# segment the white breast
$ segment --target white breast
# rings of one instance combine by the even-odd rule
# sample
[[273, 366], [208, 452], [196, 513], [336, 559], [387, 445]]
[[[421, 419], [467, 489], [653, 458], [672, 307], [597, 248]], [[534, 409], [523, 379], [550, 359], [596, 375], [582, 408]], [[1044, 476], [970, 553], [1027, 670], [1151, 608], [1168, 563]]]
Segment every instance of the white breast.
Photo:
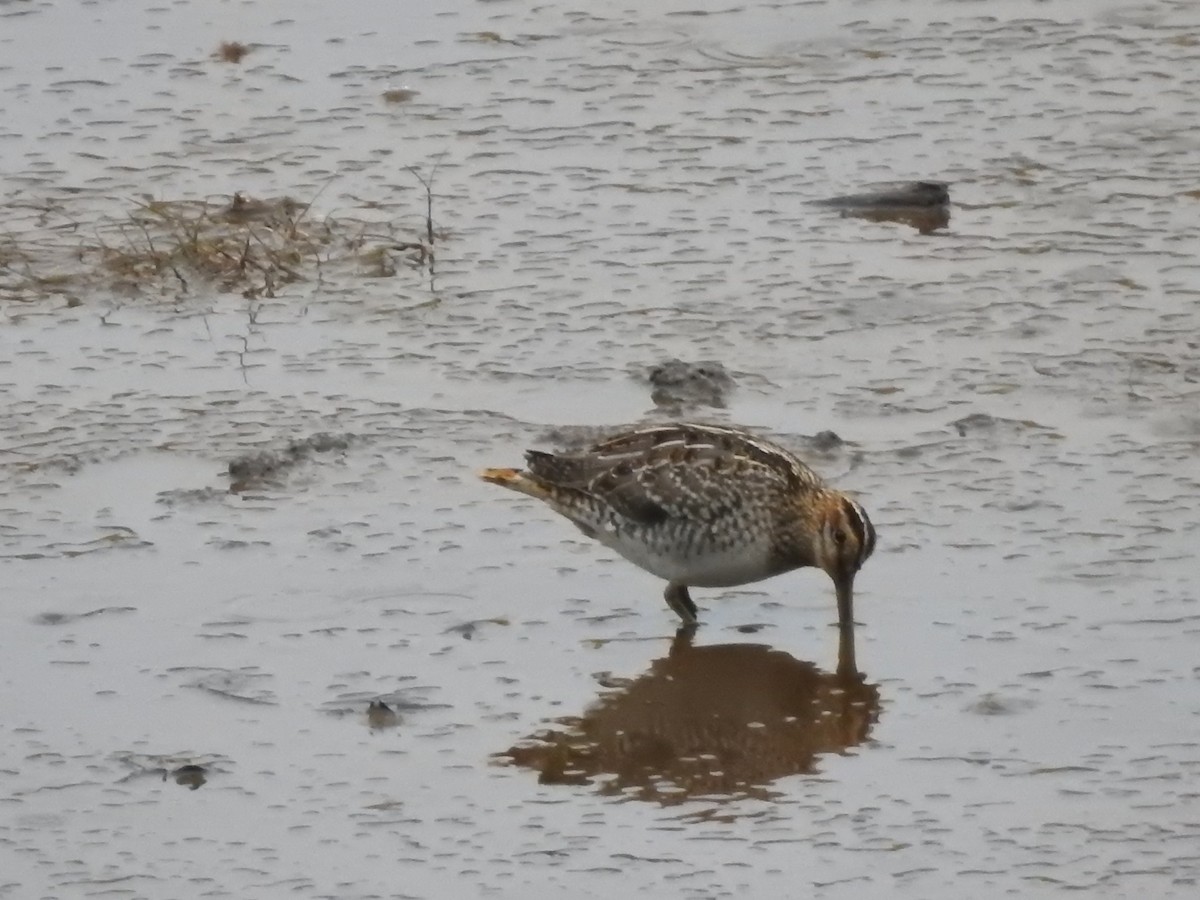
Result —
[[692, 554], [668, 552], [636, 540], [625, 539], [620, 535], [606, 534], [601, 537], [602, 542], [631, 562], [643, 569], [670, 582], [699, 587], [720, 587], [740, 585], [760, 580], [773, 574], [768, 563], [768, 548], [765, 542], [724, 551], [709, 550]]

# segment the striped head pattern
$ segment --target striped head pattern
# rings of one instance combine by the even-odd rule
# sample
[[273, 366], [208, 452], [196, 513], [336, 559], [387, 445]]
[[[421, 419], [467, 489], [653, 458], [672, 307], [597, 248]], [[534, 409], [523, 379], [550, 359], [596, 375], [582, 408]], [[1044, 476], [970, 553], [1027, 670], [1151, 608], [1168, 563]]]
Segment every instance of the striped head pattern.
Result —
[[857, 502], [844, 495], [834, 493], [830, 502], [824, 505], [817, 532], [814, 536], [813, 554], [817, 565], [824, 570], [837, 582], [852, 582], [854, 576], [874, 551], [876, 540], [875, 530], [864, 508]]

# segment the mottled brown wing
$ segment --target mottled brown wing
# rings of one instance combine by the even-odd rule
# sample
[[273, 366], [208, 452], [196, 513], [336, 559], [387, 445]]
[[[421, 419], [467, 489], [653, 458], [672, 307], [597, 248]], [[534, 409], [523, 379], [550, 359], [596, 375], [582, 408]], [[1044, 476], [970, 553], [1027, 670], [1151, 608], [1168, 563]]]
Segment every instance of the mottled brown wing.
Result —
[[584, 489], [595, 479], [609, 472], [624, 462], [636, 467], [646, 462], [656, 442], [646, 431], [637, 431], [619, 434], [582, 451], [557, 454], [534, 450], [527, 450], [525, 456], [528, 471], [543, 481], [560, 487]]
[[530, 472], [544, 481], [563, 487], [584, 488], [592, 481], [624, 463], [637, 467], [648, 462], [655, 447], [665, 441], [678, 440], [682, 433], [676, 425], [661, 428], [641, 429], [612, 436], [581, 451], [554, 454], [530, 449], [525, 455], [527, 466]]
[[640, 484], [634, 464], [627, 460], [581, 455], [556, 455], [539, 451], [528, 451], [525, 456], [529, 472], [541, 482], [595, 497], [623, 516], [644, 525], [658, 524], [668, 516], [667, 512], [647, 494]]
[[772, 442], [740, 429], [714, 425], [677, 423], [648, 427], [616, 435], [591, 447], [585, 455], [596, 461], [607, 459], [612, 461], [629, 460], [635, 464], [641, 461], [650, 462], [665, 454], [685, 453], [695, 458], [714, 457], [728, 457], [762, 464], [787, 480], [793, 491], [822, 488], [823, 483], [819, 476], [787, 450]]
[[678, 424], [648, 427], [610, 437], [580, 453], [554, 454], [531, 450], [525, 455], [530, 474], [546, 483], [592, 495], [623, 516], [643, 524], [657, 524], [671, 518], [710, 522], [736, 513], [746, 505], [769, 506], [783, 496], [821, 485], [819, 478], [787, 451], [740, 430], [714, 426]]
[[788, 492], [788, 481], [779, 472], [757, 462], [725, 455], [693, 453], [682, 459], [665, 456], [648, 460], [638, 467], [622, 462], [594, 478], [585, 489], [631, 520], [647, 525], [658, 524], [671, 518], [692, 522], [712, 522], [739, 515], [745, 506], [769, 505]]

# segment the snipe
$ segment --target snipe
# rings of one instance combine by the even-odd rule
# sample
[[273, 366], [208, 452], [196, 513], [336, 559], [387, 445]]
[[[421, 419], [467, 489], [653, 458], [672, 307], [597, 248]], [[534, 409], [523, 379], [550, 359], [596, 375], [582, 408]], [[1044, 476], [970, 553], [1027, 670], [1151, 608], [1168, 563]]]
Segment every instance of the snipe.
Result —
[[665, 600], [688, 627], [697, 624], [697, 611], [688, 587], [724, 587], [750, 583], [805, 566], [823, 568], [835, 584], [841, 629], [848, 632], [853, 626], [853, 585], [856, 574], [875, 548], [875, 530], [861, 504], [826, 485], [817, 474], [787, 450], [739, 429], [697, 424], [672, 424], [641, 428], [613, 436], [581, 452], [554, 454], [531, 450], [526, 453], [527, 469], [491, 468], [480, 473], [484, 480], [540, 499], [587, 534], [645, 570], [667, 581]]

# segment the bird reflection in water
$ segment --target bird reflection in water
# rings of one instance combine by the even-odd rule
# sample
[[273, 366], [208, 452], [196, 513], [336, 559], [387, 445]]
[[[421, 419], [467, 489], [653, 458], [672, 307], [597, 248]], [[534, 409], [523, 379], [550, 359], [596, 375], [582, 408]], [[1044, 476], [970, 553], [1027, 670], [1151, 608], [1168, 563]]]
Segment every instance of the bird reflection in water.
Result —
[[820, 755], [843, 752], [866, 741], [879, 713], [879, 692], [853, 668], [853, 634], [843, 634], [837, 675], [767, 646], [745, 643], [694, 647], [692, 630], [680, 629], [667, 656], [654, 662], [649, 671], [603, 696], [580, 717], [565, 718], [497, 757], [538, 771], [542, 784], [599, 784], [602, 794], [633, 797], [669, 805], [692, 799], [770, 798], [769, 784], [785, 776], [815, 772]]

